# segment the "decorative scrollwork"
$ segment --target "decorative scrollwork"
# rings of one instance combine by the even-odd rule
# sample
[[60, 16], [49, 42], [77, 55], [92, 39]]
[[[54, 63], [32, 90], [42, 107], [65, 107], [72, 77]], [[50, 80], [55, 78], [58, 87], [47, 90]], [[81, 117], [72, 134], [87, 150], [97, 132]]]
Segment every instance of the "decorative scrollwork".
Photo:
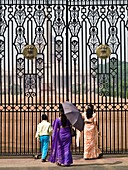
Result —
[[62, 40], [58, 39], [57, 41], [56, 39], [56, 56], [58, 60], [61, 60], [62, 56]]
[[7, 25], [4, 15], [5, 11], [1, 5], [0, 7], [0, 35], [3, 35], [7, 26]]
[[116, 58], [112, 57], [110, 60], [110, 72], [112, 76], [112, 77], [116, 77], [117, 75], [117, 74], [118, 60]]
[[93, 78], [97, 77], [98, 63], [98, 59], [93, 57], [91, 60], [91, 74]]
[[99, 95], [102, 96], [108, 96], [109, 94], [109, 74], [106, 73], [102, 74], [99, 73], [98, 75], [99, 89]]
[[69, 22], [69, 29], [73, 37], [74, 36], [78, 36], [79, 30], [80, 32], [80, 26], [81, 28], [80, 23], [80, 22], [78, 18], [79, 14], [79, 7], [73, 6], [75, 7], [71, 7], [70, 10], [71, 11], [70, 14], [71, 18]]
[[14, 44], [18, 52], [18, 53], [22, 53], [22, 50], [25, 45], [26, 45], [26, 41], [24, 35], [24, 28], [22, 27], [17, 27], [17, 37], [16, 37], [14, 42], [16, 43]]
[[109, 22], [111, 26], [115, 26], [118, 20], [118, 14], [117, 7], [115, 6], [110, 6], [108, 11], [107, 16]]
[[44, 11], [44, 7], [43, 7], [40, 5], [39, 5], [35, 7], [34, 17], [36, 22], [38, 26], [42, 26], [43, 22], [44, 24], [45, 18], [46, 16]]
[[20, 6], [16, 6], [16, 10], [14, 16], [15, 14], [15, 19], [17, 23], [18, 26], [22, 26], [25, 20], [26, 16], [25, 9], [23, 5], [18, 5]]
[[17, 75], [20, 79], [21, 78], [24, 76], [24, 59], [23, 58], [19, 58], [18, 60], [17, 58]]
[[1, 60], [4, 56], [4, 41], [2, 40], [0, 40], [0, 58]]
[[110, 32], [110, 37], [108, 39], [108, 45], [111, 47], [112, 53], [116, 53], [117, 50], [119, 45], [119, 40], [117, 36], [117, 28], [115, 27], [111, 27], [109, 28]]
[[71, 41], [71, 46], [72, 58], [76, 59], [78, 56], [78, 44], [79, 46], [78, 42], [78, 38], [77, 40], [74, 36]]
[[63, 31], [64, 31], [65, 25], [63, 18], [63, 10], [64, 10], [63, 6], [56, 6], [55, 9], [55, 18], [53, 22], [53, 27], [56, 35], [62, 35]]
[[93, 6], [89, 8], [88, 17], [89, 21], [92, 26], [96, 26], [98, 21], [99, 17], [98, 7]]
[[88, 40], [88, 44], [89, 48], [92, 53], [95, 53], [97, 47], [100, 43], [97, 33], [97, 28], [95, 27], [91, 27], [90, 30], [90, 36]]
[[26, 74], [25, 77], [25, 96], [32, 97], [36, 95], [36, 75], [32, 74]]
[[44, 74], [44, 62], [42, 57], [38, 57], [36, 61], [37, 61], [37, 74], [39, 78], [42, 78]]
[[41, 27], [37, 27], [36, 30], [36, 34], [34, 42], [36, 49], [37, 47], [38, 53], [42, 53], [43, 52], [46, 45], [46, 41], [44, 35], [44, 29]]

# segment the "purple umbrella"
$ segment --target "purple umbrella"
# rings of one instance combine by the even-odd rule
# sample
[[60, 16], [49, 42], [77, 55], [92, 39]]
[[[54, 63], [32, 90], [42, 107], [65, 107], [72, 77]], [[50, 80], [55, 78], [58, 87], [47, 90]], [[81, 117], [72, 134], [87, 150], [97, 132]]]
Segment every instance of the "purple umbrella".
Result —
[[74, 127], [80, 131], [82, 131], [84, 128], [84, 121], [82, 117], [82, 116], [79, 111], [71, 102], [67, 101], [63, 103], [62, 104], [64, 111], [65, 114], [67, 118]]

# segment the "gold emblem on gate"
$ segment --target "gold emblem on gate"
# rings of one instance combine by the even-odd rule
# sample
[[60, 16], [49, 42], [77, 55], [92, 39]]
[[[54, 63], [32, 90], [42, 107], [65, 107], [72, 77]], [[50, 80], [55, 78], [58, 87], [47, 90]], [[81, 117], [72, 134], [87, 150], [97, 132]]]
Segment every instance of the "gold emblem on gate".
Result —
[[32, 59], [36, 58], [37, 54], [37, 48], [33, 45], [26, 45], [23, 50], [23, 54], [25, 58], [30, 59]]
[[111, 54], [111, 50], [109, 46], [104, 44], [103, 44], [99, 46], [98, 46], [96, 50], [96, 53], [99, 58], [104, 59], [108, 58]]

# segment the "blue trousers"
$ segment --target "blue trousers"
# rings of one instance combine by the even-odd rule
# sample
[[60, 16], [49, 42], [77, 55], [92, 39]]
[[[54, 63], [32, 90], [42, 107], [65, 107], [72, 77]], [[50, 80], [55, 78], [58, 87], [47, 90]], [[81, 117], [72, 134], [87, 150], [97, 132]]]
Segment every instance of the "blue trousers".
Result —
[[50, 139], [49, 135], [43, 135], [45, 136], [40, 136], [41, 148], [42, 155], [42, 159], [46, 159], [48, 151], [49, 143]]

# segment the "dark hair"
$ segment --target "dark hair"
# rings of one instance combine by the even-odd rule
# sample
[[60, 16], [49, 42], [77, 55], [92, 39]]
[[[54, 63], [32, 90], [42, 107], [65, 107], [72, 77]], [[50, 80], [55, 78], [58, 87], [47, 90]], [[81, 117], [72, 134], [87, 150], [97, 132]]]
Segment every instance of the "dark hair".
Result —
[[63, 111], [61, 114], [61, 119], [62, 127], [66, 127], [67, 123], [67, 118], [65, 114], [64, 113]]
[[86, 115], [87, 119], [92, 118], [94, 106], [90, 104], [89, 106], [88, 104], [88, 107], [86, 111]]
[[62, 127], [66, 127], [67, 123], [67, 118], [65, 114], [64, 115], [64, 110], [62, 104], [59, 105], [59, 110], [61, 119]]
[[46, 114], [42, 114], [42, 120], [48, 120], [48, 116]]
[[87, 119], [92, 118], [93, 112], [91, 109], [87, 109], [86, 111], [86, 115]]
[[59, 110], [60, 114], [62, 112], [64, 112], [62, 104], [60, 102], [59, 106]]
[[91, 104], [89, 104], [88, 107], [89, 110], [90, 108], [93, 112], [94, 106]]

